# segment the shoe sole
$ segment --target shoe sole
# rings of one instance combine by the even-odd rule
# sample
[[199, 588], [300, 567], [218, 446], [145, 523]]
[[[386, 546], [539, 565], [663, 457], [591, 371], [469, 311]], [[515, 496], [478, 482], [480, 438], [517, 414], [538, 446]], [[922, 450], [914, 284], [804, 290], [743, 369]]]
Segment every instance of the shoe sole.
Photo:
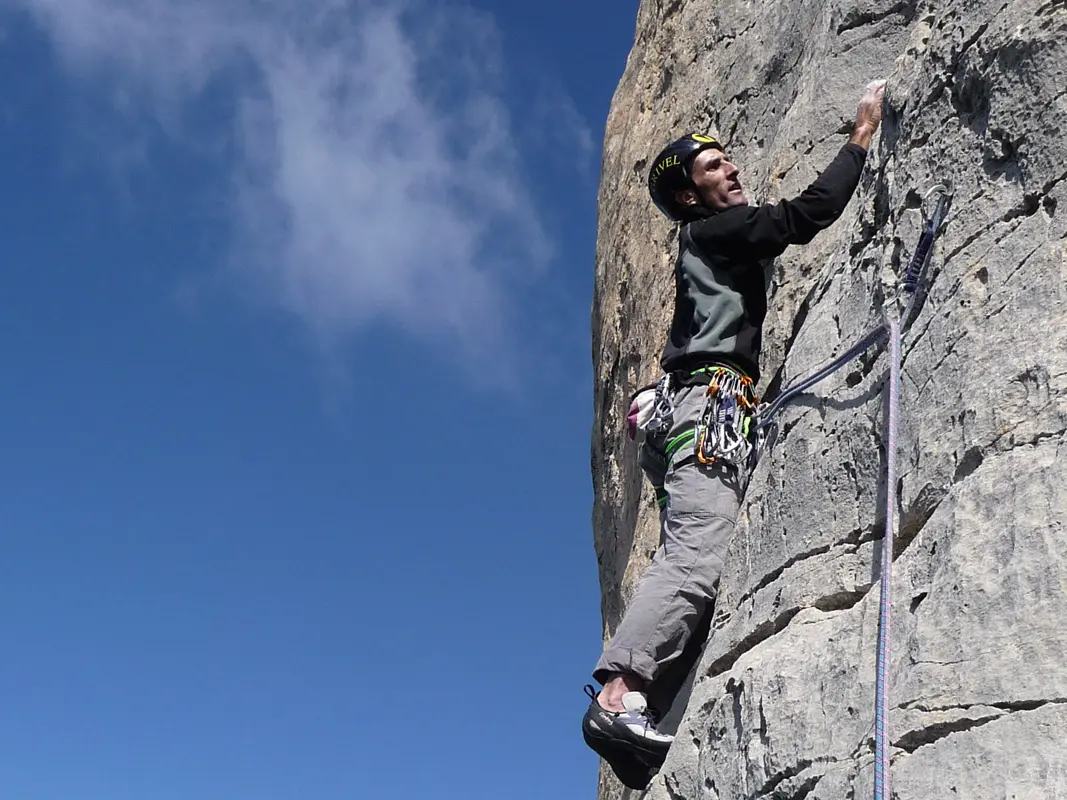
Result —
[[602, 743], [609, 748], [613, 748], [632, 757], [636, 755], [642, 762], [651, 768], [658, 768], [662, 763], [669, 749], [669, 745], [665, 748], [658, 748], [640, 743], [631, 738], [614, 737], [607, 735], [602, 731], [590, 731], [583, 725], [583, 733], [586, 737], [587, 741], [591, 739]]
[[586, 744], [606, 761], [620, 781], [629, 788], [637, 790], [645, 790], [658, 770], [658, 766], [647, 762], [646, 758], [649, 754], [630, 744], [624, 744], [607, 737], [595, 736], [583, 729], [583, 734]]

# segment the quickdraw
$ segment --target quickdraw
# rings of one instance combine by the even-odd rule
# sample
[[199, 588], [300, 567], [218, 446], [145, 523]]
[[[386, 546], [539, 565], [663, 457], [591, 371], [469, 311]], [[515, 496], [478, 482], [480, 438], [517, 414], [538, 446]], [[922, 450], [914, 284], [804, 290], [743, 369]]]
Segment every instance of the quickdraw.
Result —
[[667, 373], [656, 385], [651, 417], [646, 427], [647, 432], [651, 435], [662, 435], [668, 432], [672, 424], [674, 409], [672, 397], [671, 375]]
[[758, 396], [754, 392], [752, 379], [723, 367], [710, 367], [705, 370], [711, 377], [705, 393], [705, 402], [696, 430], [696, 455], [699, 462], [707, 466], [721, 461], [739, 465], [749, 460], [754, 448], [751, 425], [759, 406]]
[[633, 395], [627, 417], [627, 427], [629, 438], [635, 441], [639, 430], [651, 436], [663, 435], [668, 432], [672, 424], [674, 409], [672, 398], [672, 375], [666, 374], [655, 384], [644, 387]]

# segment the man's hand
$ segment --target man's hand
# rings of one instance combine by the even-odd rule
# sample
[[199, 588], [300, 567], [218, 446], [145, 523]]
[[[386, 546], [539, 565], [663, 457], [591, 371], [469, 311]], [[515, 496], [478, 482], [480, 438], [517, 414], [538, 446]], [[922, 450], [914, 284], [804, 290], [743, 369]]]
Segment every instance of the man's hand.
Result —
[[853, 132], [849, 142], [859, 145], [865, 149], [869, 149], [871, 140], [881, 121], [886, 80], [875, 80], [868, 84], [858, 107]]

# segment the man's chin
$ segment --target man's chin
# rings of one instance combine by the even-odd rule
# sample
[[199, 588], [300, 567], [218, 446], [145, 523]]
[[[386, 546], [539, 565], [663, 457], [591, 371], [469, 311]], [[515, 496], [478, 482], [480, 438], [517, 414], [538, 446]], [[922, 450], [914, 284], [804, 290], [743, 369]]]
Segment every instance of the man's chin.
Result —
[[735, 207], [744, 206], [749, 204], [748, 199], [742, 190], [728, 192], [724, 198], [721, 194], [712, 199], [710, 206], [712, 209], [720, 211]]

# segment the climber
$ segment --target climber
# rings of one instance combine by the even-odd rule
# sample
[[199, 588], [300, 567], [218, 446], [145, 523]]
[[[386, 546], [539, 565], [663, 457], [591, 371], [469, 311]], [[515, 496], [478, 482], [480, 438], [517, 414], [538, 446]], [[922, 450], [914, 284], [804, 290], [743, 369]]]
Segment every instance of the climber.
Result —
[[660, 685], [692, 656], [686, 647], [714, 598], [750, 469], [752, 418], [767, 297], [769, 263], [790, 245], [806, 244], [840, 217], [856, 189], [872, 139], [881, 121], [885, 80], [868, 84], [859, 104], [851, 134], [824, 172], [796, 198], [750, 206], [735, 166], [720, 143], [707, 135], [689, 134], [669, 144], [653, 161], [648, 176], [649, 191], [656, 208], [681, 227], [675, 271], [676, 292], [673, 318], [661, 356], [662, 380], [636, 395], [629, 419], [631, 437], [640, 436], [639, 463], [654, 488], [661, 511], [660, 546], [592, 675], [603, 688], [585, 687], [591, 701], [581, 723], [585, 742], [607, 762], [625, 785], [642, 790], [662, 764], [674, 738], [657, 730], [659, 715], [653, 706], [669, 707], [679, 687]]

